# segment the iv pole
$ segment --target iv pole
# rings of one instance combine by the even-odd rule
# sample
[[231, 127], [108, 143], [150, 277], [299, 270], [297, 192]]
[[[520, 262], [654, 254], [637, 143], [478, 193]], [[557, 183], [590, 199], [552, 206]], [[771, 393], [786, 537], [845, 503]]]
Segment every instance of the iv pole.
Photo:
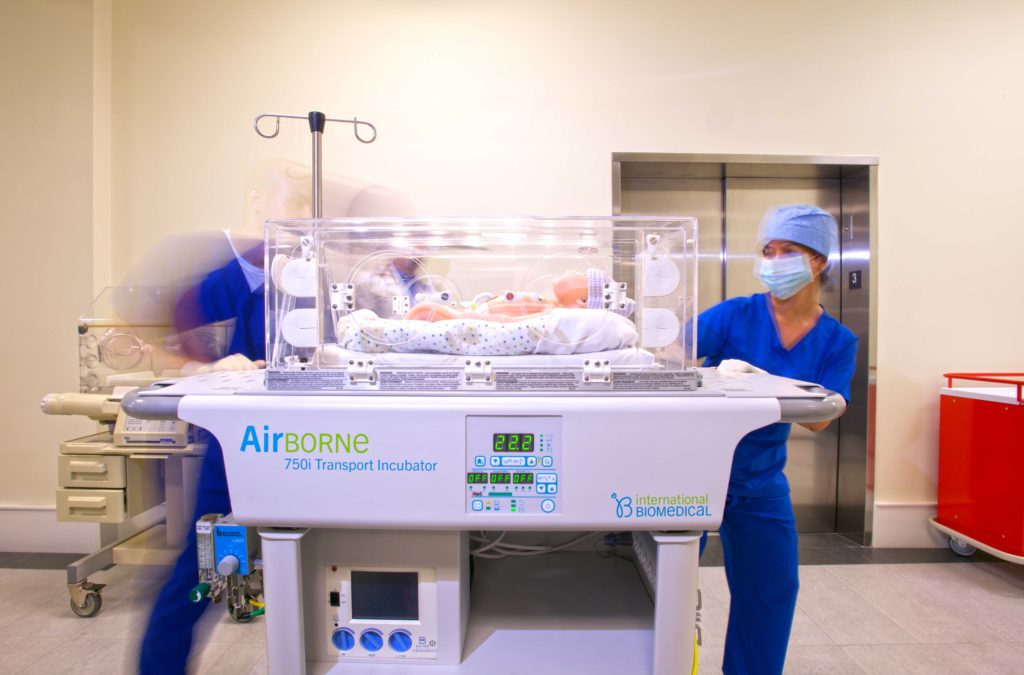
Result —
[[[323, 205], [322, 186], [322, 138], [325, 128], [326, 122], [334, 122], [352, 124], [355, 138], [365, 144], [373, 143], [377, 137], [377, 131], [374, 125], [356, 118], [348, 119], [327, 118], [324, 113], [317, 111], [310, 111], [307, 116], [263, 113], [254, 118], [254, 129], [259, 136], [270, 139], [276, 137], [280, 131], [280, 119], [307, 119], [312, 137], [312, 182], [313, 218], [317, 220], [322, 218]], [[275, 119], [275, 127], [272, 133], [264, 133], [259, 126], [261, 119], [270, 117]], [[360, 134], [360, 124], [369, 128], [370, 134], [368, 138], [363, 138]]]

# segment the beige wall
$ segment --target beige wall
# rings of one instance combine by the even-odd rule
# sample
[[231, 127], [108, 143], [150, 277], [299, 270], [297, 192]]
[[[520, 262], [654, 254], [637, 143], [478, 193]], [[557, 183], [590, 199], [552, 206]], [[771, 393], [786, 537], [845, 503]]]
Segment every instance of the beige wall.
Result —
[[[32, 510], [54, 506], [57, 442], [94, 429], [87, 421], [43, 416], [38, 401], [48, 392], [78, 390], [76, 318], [88, 304], [92, 296], [91, 165], [92, 3], [75, 0], [11, 0], [0, 3], [0, 81], [3, 93], [0, 109], [0, 203], [5, 262], [3, 329], [0, 339], [0, 423], [6, 434], [0, 450], [0, 519], [13, 507], [31, 519]], [[6, 527], [0, 528], [0, 550], [7, 550], [14, 536]], [[53, 516], [43, 520], [56, 529]]]
[[[113, 3], [111, 102], [113, 263], [115, 277], [160, 237], [181, 230], [230, 226], [241, 217], [241, 180], [256, 159], [273, 156], [306, 159], [309, 133], [297, 122], [271, 142], [255, 136], [250, 121], [259, 112], [303, 113], [318, 108], [333, 116], [359, 116], [379, 125], [379, 142], [368, 146], [355, 143], [346, 127], [329, 128], [325, 140], [326, 169], [403, 189], [425, 215], [609, 213], [610, 156], [613, 151], [879, 155], [877, 500], [884, 504], [934, 501], [938, 389], [945, 369], [1020, 370], [1018, 335], [1024, 327], [1017, 262], [1024, 245], [1024, 229], [1012, 199], [1022, 182], [1024, 92], [1017, 85], [1024, 62], [1024, 5], [1018, 2], [787, 2], [493, 2], [405, 0], [388, 2], [240, 0], [219, 2], [138, 0]], [[62, 295], [63, 305], [28, 311], [65, 331], [82, 303]], [[90, 169], [72, 160], [59, 167], [71, 177], [55, 203], [68, 210]], [[68, 150], [40, 155], [27, 131], [18, 167], [51, 168]], [[72, 380], [73, 359], [45, 366], [51, 381]], [[51, 497], [37, 480], [20, 500], [47, 502]], [[66, 252], [65, 269], [80, 271], [84, 259]], [[27, 392], [4, 394], [23, 407]], [[83, 236], [68, 220], [68, 237]], [[23, 87], [44, 97], [30, 79]]]

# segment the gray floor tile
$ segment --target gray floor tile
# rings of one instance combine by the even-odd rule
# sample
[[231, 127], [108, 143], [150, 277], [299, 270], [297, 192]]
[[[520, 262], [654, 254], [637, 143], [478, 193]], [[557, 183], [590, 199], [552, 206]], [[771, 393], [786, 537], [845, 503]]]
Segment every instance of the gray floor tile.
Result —
[[801, 602], [798, 596], [797, 606], [790, 636], [790, 645], [809, 646], [829, 646], [836, 644], [828, 635], [801, 607]]
[[136, 643], [128, 640], [88, 638], [75, 638], [68, 640], [62, 640], [58, 647], [30, 665], [24, 672], [31, 675], [54, 675], [60, 673], [107, 675], [114, 673], [126, 673], [135, 671], [135, 661], [134, 656], [137, 652]]
[[62, 643], [63, 639], [52, 637], [34, 637], [28, 638], [8, 637], [3, 639], [3, 657], [0, 661], [0, 675], [4, 675], [23, 672], [39, 660], [59, 647]]
[[[801, 567], [801, 588], [791, 639], [786, 673], [887, 673], [906, 672], [1007, 673], [1024, 671], [1024, 567], [1004, 563], [952, 564], [906, 562], [899, 564], [856, 564]], [[104, 610], [94, 619], [79, 619], [70, 612], [64, 570], [0, 567], [0, 591], [6, 599], [0, 617], [0, 672], [95, 672], [100, 673], [133, 672], [140, 634], [166, 570], [152, 567], [118, 566], [95, 575], [93, 579], [104, 584]], [[196, 629], [196, 649], [189, 671], [207, 673], [264, 673], [266, 633], [262, 619], [243, 625], [232, 621], [221, 606], [213, 606]], [[703, 645], [699, 673], [720, 672], [727, 622], [729, 595], [723, 567], [707, 567], [701, 570]], [[863, 550], [823, 536], [809, 539], [800, 552], [838, 560], [838, 552]]]
[[932, 565], [921, 566], [867, 565], [863, 566], [839, 566], [827, 568], [828, 573], [866, 599], [883, 614], [896, 623], [914, 638], [914, 642], [929, 643], [962, 642], [990, 642], [996, 640], [976, 618], [961, 611], [955, 595], [948, 592], [938, 593], [927, 587], [922, 576], [930, 572]]
[[818, 675], [825, 673], [832, 675], [861, 675], [865, 672], [851, 656], [838, 646], [791, 646], [787, 652], [786, 663], [783, 671], [788, 675]]
[[912, 645], [892, 645], [848, 646], [843, 649], [867, 674], [888, 675], [892, 673], [905, 673], [909, 675], [932, 675], [936, 673], [976, 674], [1019, 674], [1022, 670], [1021, 653], [1011, 645], [999, 644], [980, 645], [976, 644], [916, 644]]
[[728, 587], [723, 566], [699, 570], [699, 585], [701, 592], [701, 597], [702, 603], [706, 606], [716, 605], [728, 606], [730, 598]]
[[700, 613], [700, 624], [702, 645], [709, 647], [723, 647], [725, 643], [728, 617], [728, 605], [717, 604], [709, 605], [705, 604]]
[[811, 548], [799, 548], [798, 553], [799, 564], [803, 566], [814, 565], [832, 565], [865, 564], [870, 562], [860, 547], [813, 547]]
[[236, 644], [215, 643], [211, 642], [204, 647], [202, 655], [196, 664], [194, 672], [198, 675], [214, 674], [219, 675], [247, 675], [252, 673], [267, 672], [266, 652], [262, 645], [241, 648]]
[[724, 648], [720, 647], [712, 647], [701, 647], [698, 652], [698, 675], [722, 674], [722, 665], [724, 654]]
[[919, 597], [939, 597], [949, 604], [950, 611], [961, 617], [967, 617], [972, 628], [971, 633], [982, 635], [975, 641], [986, 642], [1019, 642], [1024, 632], [1024, 570], [1019, 566], [999, 564], [887, 566], [914, 587]]
[[827, 567], [808, 566], [800, 569], [800, 590], [798, 605], [825, 633], [836, 645], [909, 643], [917, 641], [908, 632], [886, 616], [868, 600], [830, 574]]
[[863, 552], [868, 561], [877, 564], [909, 564], [932, 563], [985, 563], [1000, 562], [1000, 560], [983, 552], [979, 552], [968, 558], [956, 554], [948, 548], [930, 549], [885, 549], [863, 548]]
[[801, 533], [798, 537], [798, 547], [803, 548], [861, 548], [857, 543], [842, 535], [833, 533]]

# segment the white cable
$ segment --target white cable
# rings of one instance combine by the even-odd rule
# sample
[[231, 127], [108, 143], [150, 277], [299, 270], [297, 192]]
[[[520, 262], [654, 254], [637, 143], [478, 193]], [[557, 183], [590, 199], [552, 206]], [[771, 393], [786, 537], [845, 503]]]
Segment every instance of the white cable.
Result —
[[[507, 532], [503, 531], [492, 541], [484, 546], [471, 551], [471, 555], [478, 555], [491, 549], [500, 544], [503, 538], [506, 536]], [[480, 539], [483, 541], [488, 541], [485, 539]]]
[[488, 540], [482, 536], [470, 538], [476, 541], [487, 542], [485, 545], [471, 551], [472, 556], [485, 559], [498, 559], [510, 556], [529, 556], [540, 555], [566, 549], [596, 535], [592, 531], [558, 545], [537, 545], [501, 543], [507, 532], [502, 531], [495, 540]]

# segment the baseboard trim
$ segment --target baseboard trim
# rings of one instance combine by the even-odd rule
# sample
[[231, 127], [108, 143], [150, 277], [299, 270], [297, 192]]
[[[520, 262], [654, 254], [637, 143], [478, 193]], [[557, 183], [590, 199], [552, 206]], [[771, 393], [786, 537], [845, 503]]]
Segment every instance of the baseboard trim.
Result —
[[93, 523], [79, 523], [57, 522], [55, 507], [32, 507], [0, 505], [0, 551], [11, 552], [44, 553], [86, 553], [94, 551], [99, 547], [99, 527]]
[[874, 507], [872, 546], [878, 548], [942, 548], [948, 545], [947, 537], [930, 525], [929, 519], [936, 514], [937, 502], [930, 502], [875, 502]]

